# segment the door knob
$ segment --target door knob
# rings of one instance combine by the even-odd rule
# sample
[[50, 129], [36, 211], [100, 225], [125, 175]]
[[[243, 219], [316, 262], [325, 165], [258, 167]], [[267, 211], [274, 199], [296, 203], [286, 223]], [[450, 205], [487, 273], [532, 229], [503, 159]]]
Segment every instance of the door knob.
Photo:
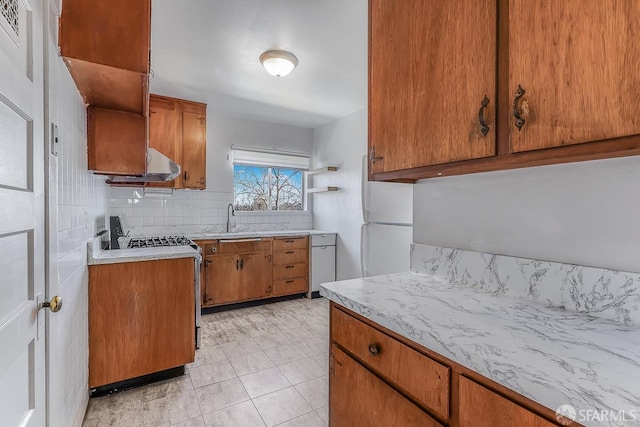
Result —
[[51, 312], [56, 313], [62, 309], [63, 305], [63, 301], [61, 297], [59, 296], [55, 296], [49, 301], [47, 301], [43, 302], [41, 307], [39, 308], [49, 308]]

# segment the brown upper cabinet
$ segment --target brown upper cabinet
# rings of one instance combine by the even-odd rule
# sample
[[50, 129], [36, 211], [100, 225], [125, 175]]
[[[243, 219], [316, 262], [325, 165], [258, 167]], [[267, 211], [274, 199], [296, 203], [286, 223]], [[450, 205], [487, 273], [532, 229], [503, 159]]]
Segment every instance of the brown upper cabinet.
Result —
[[142, 0], [133, 2], [126, 0], [111, 0], [107, 2], [79, 0], [65, 0], [59, 24], [59, 41], [61, 54], [87, 104], [96, 107], [146, 115], [146, 105], [148, 94], [148, 78], [150, 66], [150, 54], [151, 0]]
[[489, 99], [485, 120], [492, 125], [496, 88], [496, 0], [455, 0], [443, 2], [370, 0], [370, 82], [369, 99], [370, 169], [373, 174], [495, 155], [495, 131], [484, 136], [478, 119], [478, 113], [485, 96]]
[[65, 0], [59, 24], [59, 44], [61, 54], [85, 102], [89, 105], [88, 116], [88, 168], [96, 173], [111, 175], [143, 175], [146, 171], [147, 128], [150, 56], [151, 0], [142, 0], [133, 2], [125, 0], [100, 1], [96, 2], [84, 0]]
[[640, 35], [640, 3], [621, 0], [606, 0], [582, 5], [577, 9], [561, 2], [513, 0], [456, 0], [445, 2], [370, 0], [369, 69], [369, 169], [371, 180], [410, 181], [425, 178], [640, 154], [640, 117], [634, 107], [640, 97], [640, 46], [636, 41]]
[[513, 95], [520, 85], [525, 92], [514, 108], [519, 111], [524, 122], [519, 132], [514, 120], [510, 128], [510, 147], [513, 152], [527, 151], [635, 135], [640, 133], [640, 116], [636, 105], [640, 96], [640, 3], [636, 1], [608, 0], [581, 3], [579, 8], [569, 2], [509, 0], [509, 90]]
[[173, 181], [165, 183], [149, 183], [150, 186], [174, 188], [204, 189], [206, 185], [206, 104], [199, 103], [155, 95], [150, 95], [149, 146], [156, 149], [181, 165], [182, 175]]

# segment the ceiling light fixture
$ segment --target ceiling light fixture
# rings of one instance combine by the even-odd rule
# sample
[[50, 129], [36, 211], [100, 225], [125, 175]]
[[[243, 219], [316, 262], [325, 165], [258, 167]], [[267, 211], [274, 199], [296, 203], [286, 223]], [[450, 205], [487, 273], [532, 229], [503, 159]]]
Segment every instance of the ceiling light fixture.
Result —
[[279, 50], [265, 51], [260, 57], [260, 61], [267, 72], [272, 75], [278, 77], [283, 77], [289, 74], [298, 64], [298, 59], [292, 54], [288, 52]]

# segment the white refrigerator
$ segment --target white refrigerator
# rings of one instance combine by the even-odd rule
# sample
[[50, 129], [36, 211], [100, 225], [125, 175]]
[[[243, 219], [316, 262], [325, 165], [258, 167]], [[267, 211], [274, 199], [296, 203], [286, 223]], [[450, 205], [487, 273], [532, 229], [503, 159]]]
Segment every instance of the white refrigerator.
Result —
[[368, 182], [368, 157], [363, 155], [362, 168], [362, 186], [361, 190], [363, 223], [361, 227], [361, 245], [360, 249], [362, 276], [364, 277], [408, 271], [410, 264], [410, 246], [413, 236], [413, 184], [374, 182]]

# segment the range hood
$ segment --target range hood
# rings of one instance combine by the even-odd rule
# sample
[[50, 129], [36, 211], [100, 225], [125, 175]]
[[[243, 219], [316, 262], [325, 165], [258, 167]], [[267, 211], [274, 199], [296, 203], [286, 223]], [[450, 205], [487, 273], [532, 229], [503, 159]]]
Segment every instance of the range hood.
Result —
[[110, 183], [135, 183], [156, 182], [171, 181], [180, 175], [181, 170], [180, 166], [175, 162], [157, 150], [152, 148], [148, 148], [147, 153], [147, 171], [145, 175], [141, 176], [112, 176], [108, 179]]

